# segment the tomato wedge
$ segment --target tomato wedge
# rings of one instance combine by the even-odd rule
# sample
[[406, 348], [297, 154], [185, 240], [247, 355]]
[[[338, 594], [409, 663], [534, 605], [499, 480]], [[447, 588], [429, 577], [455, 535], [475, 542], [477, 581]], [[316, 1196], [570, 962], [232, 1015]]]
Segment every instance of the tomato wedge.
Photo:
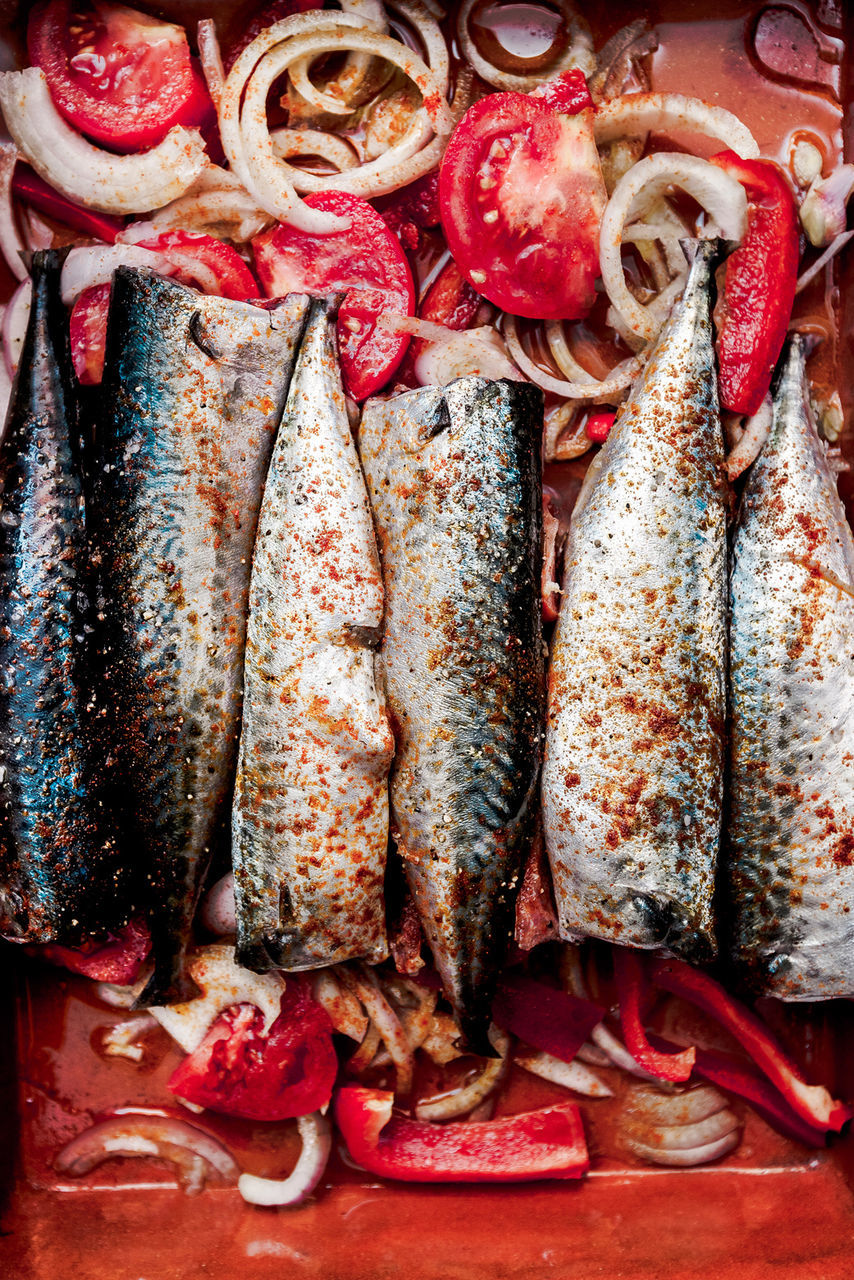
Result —
[[451, 253], [470, 284], [490, 301], [515, 315], [545, 319], [578, 318], [588, 314], [594, 300], [594, 285], [599, 272], [599, 227], [607, 200], [593, 134], [593, 111], [587, 108], [572, 115], [558, 112], [544, 100], [515, 93], [498, 93], [483, 98], [470, 108], [452, 135], [440, 169], [440, 203], [442, 223]]
[[337, 331], [345, 391], [359, 402], [381, 388], [397, 369], [406, 351], [409, 337], [382, 327], [376, 322], [383, 311], [408, 315], [414, 313], [415, 295], [411, 272], [401, 246], [379, 213], [365, 200], [350, 194], [336, 191], [309, 196], [306, 204], [346, 217], [350, 223], [348, 230], [317, 235], [284, 223], [254, 238], [252, 245], [258, 277], [267, 297], [283, 296], [291, 292], [321, 293], [343, 291], [346, 295], [339, 312]]
[[338, 1068], [330, 1019], [322, 1007], [315, 1002], [303, 980], [289, 975], [281, 1001], [281, 1012], [266, 1036], [262, 1034], [263, 1016], [255, 1006], [245, 1004], [234, 1006], [218, 1017], [199, 1046], [183, 1060], [167, 1082], [170, 1090], [181, 1098], [216, 1111], [255, 1120], [276, 1121], [307, 1114], [329, 1103]]
[[127, 7], [94, 0], [40, 0], [30, 12], [27, 31], [28, 50], [32, 63], [44, 72], [52, 97], [59, 111], [80, 131], [97, 142], [120, 152], [143, 150], [158, 144], [174, 125], [201, 125], [213, 108], [202, 78], [193, 62], [184, 29]]
[[[198, 288], [203, 292], [237, 300], [247, 300], [258, 296], [258, 286], [251, 271], [235, 249], [208, 235], [176, 229], [166, 231], [136, 242], [141, 247], [168, 255], [173, 265], [172, 274], [181, 282]], [[84, 290], [75, 301], [70, 317], [70, 334], [73, 363], [79, 382], [84, 385], [97, 385], [102, 381], [105, 351], [107, 321], [111, 288], [108, 283]]]

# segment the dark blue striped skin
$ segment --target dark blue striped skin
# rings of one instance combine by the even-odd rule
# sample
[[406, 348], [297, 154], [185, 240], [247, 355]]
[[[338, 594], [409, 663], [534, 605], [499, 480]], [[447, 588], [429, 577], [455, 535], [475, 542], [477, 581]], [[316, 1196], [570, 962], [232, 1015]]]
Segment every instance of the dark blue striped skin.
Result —
[[151, 927], [155, 968], [139, 1004], [167, 1003], [190, 995], [182, 960], [213, 840], [228, 812], [239, 726], [250, 562], [264, 480], [308, 303], [296, 296], [271, 311], [219, 298], [205, 297], [170, 280], [122, 268], [114, 279], [103, 387], [94, 458], [94, 491], [102, 564], [104, 665], [116, 758], [125, 793], [121, 819], [124, 847], [140, 873], [140, 894]]
[[70, 356], [67, 315], [60, 298], [61, 253], [36, 253], [33, 265], [33, 305], [4, 439], [0, 445], [0, 735], [0, 933], [20, 941], [71, 945], [122, 924], [126, 917], [125, 869], [118, 865], [117, 852], [101, 828], [102, 771], [96, 754], [102, 735], [97, 702], [91, 701], [91, 622], [87, 602], [89, 563], [83, 495], [79, 409]]

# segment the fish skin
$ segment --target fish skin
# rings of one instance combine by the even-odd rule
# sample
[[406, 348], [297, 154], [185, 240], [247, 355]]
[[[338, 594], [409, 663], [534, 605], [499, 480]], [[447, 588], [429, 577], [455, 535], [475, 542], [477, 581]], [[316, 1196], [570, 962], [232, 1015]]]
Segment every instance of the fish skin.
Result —
[[494, 982], [512, 932], [514, 896], [531, 840], [534, 802], [541, 760], [545, 689], [540, 592], [542, 544], [539, 433], [542, 423], [542, 395], [531, 385], [466, 376], [443, 389], [429, 388], [366, 404], [358, 437], [377, 529], [387, 598], [381, 661], [396, 743], [391, 782], [392, 825], [426, 937], [465, 1039], [474, 1051], [492, 1054], [487, 1037]]
[[813, 1000], [854, 995], [854, 563], [854, 540], [808, 404], [803, 340], [795, 335], [784, 351], [775, 392], [771, 431], [745, 487], [733, 546], [731, 639], [731, 799], [726, 866], [734, 959], [755, 991], [786, 1000]]
[[163, 1004], [187, 998], [192, 987], [183, 970], [183, 956], [212, 841], [229, 808], [242, 696], [242, 666], [251, 556], [266, 471], [309, 301], [296, 294], [271, 312], [240, 302], [201, 295], [175, 281], [121, 267], [114, 277], [102, 395], [94, 448], [94, 486], [101, 568], [104, 664], [103, 676], [111, 710], [116, 765], [125, 786], [123, 837], [141, 878], [140, 896], [149, 918], [155, 968], [138, 1004]]
[[671, 951], [696, 961], [715, 954], [712, 899], [721, 824], [727, 597], [726, 538], [727, 493], [710, 318], [710, 279], [716, 244], [700, 242], [683, 296], [592, 466], [574, 512], [566, 549], [562, 602], [552, 655], [543, 785], [544, 832], [555, 888], [561, 937], [570, 940], [592, 937], [641, 948]]
[[244, 707], [232, 825], [238, 957], [247, 968], [301, 970], [361, 957], [375, 964], [387, 957], [384, 882], [388, 837], [388, 775], [394, 745], [375, 671], [383, 608], [383, 589], [371, 512], [344, 400], [334, 332], [337, 299], [313, 299], [268, 475], [252, 570], [244, 688]]
[[92, 701], [90, 575], [84, 492], [79, 404], [72, 370], [67, 317], [59, 292], [63, 253], [43, 251], [33, 256], [33, 298], [29, 323], [0, 454], [0, 671], [0, 934], [19, 941], [70, 945], [123, 924], [128, 910], [126, 879], [104, 821], [102, 760], [97, 753], [98, 712]]

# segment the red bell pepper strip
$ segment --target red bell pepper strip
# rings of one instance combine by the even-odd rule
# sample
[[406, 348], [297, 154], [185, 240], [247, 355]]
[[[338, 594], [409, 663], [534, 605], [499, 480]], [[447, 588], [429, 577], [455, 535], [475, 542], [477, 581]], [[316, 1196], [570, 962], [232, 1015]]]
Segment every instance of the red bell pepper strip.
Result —
[[393, 1093], [348, 1085], [337, 1092], [334, 1109], [335, 1119], [351, 1157], [367, 1171], [389, 1179], [423, 1182], [505, 1182], [555, 1178], [578, 1178], [588, 1170], [589, 1161], [580, 1114], [575, 1104], [567, 1102], [486, 1122], [456, 1122], [447, 1124], [411, 1120], [393, 1113]]
[[615, 420], [616, 413], [612, 411], [594, 413], [589, 416], [585, 425], [585, 432], [590, 440], [596, 443], [603, 443], [607, 439]]
[[12, 181], [12, 191], [15, 197], [32, 206], [39, 211], [73, 229], [110, 244], [115, 243], [117, 235], [125, 228], [124, 220], [84, 208], [74, 203], [58, 192], [26, 165], [19, 162], [16, 166]]
[[[808, 1146], [818, 1148], [826, 1146], [827, 1130], [808, 1123], [794, 1111], [783, 1096], [756, 1067], [731, 1055], [697, 1047], [696, 1052], [695, 1073], [721, 1088], [746, 1100], [774, 1127]], [[659, 1036], [651, 1036], [652, 1043], [664, 1051], [676, 1051], [677, 1046]]]
[[796, 1113], [813, 1127], [838, 1132], [854, 1115], [854, 1108], [833, 1099], [825, 1087], [808, 1085], [799, 1071], [769, 1029], [752, 1010], [728, 993], [716, 980], [679, 960], [658, 958], [653, 963], [651, 977], [657, 986], [696, 1005], [727, 1029], [740, 1043], [756, 1064], [779, 1090]]
[[721, 407], [740, 414], [751, 415], [758, 411], [769, 389], [772, 375], [784, 341], [794, 301], [800, 249], [798, 215], [793, 196], [778, 166], [771, 161], [743, 159], [728, 150], [713, 157], [711, 162], [741, 181], [750, 202], [746, 234], [741, 244], [728, 258], [725, 270], [723, 321], [718, 334], [719, 381]]
[[540, 98], [559, 113], [573, 115], [587, 108], [594, 108], [594, 103], [589, 91], [586, 79], [579, 69], [571, 69], [539, 85], [529, 96]]
[[605, 1010], [600, 1006], [545, 984], [520, 973], [507, 973], [500, 982], [493, 1003], [492, 1013], [495, 1022], [527, 1044], [566, 1062], [571, 1062], [592, 1031], [603, 1019]]
[[661, 1053], [650, 1044], [643, 1023], [648, 990], [642, 962], [636, 951], [622, 947], [614, 947], [615, 974], [619, 999], [621, 1023], [628, 1051], [639, 1065], [658, 1078], [670, 1081], [683, 1081], [690, 1077], [695, 1059], [695, 1049], [691, 1047], [676, 1054]]
[[88, 940], [77, 947], [68, 947], [58, 944], [48, 944], [27, 948], [30, 954], [95, 981], [105, 982], [118, 985], [129, 985], [137, 980], [150, 951], [151, 941], [147, 926], [140, 922], [131, 922], [103, 941]]

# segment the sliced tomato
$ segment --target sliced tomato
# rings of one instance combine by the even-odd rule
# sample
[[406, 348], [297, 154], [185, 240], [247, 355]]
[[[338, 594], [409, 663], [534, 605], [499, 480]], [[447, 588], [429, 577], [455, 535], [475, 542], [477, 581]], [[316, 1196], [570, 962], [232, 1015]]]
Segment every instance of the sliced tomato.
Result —
[[451, 253], [469, 282], [491, 302], [516, 315], [542, 319], [578, 318], [588, 314], [594, 300], [594, 285], [599, 272], [599, 228], [607, 199], [593, 133], [593, 112], [589, 109], [570, 115], [557, 112], [546, 101], [515, 93], [489, 94], [472, 106], [453, 132], [440, 169], [440, 203], [442, 223]]
[[307, 232], [285, 223], [254, 238], [252, 245], [258, 277], [268, 298], [295, 292], [321, 293], [343, 291], [346, 295], [339, 312], [337, 331], [345, 391], [359, 401], [381, 388], [398, 368], [407, 348], [409, 337], [384, 328], [376, 323], [382, 311], [413, 315], [415, 296], [410, 268], [398, 241], [378, 212], [366, 201], [351, 194], [333, 191], [308, 197], [307, 204], [349, 218], [348, 230], [323, 235]]
[[70, 315], [70, 336], [72, 359], [79, 382], [84, 385], [98, 385], [102, 381], [105, 355], [106, 332], [111, 290], [110, 284], [106, 283], [84, 290], [75, 301]]
[[141, 247], [162, 253], [173, 259], [176, 264], [176, 278], [183, 283], [199, 288], [204, 292], [240, 301], [251, 299], [258, 295], [259, 287], [250, 268], [233, 247], [206, 234], [174, 229], [159, 233], [147, 239], [135, 242]]
[[175, 124], [200, 125], [212, 108], [203, 80], [193, 63], [184, 29], [127, 7], [95, 0], [41, 0], [30, 10], [27, 38], [30, 60], [44, 72], [52, 97], [59, 111], [82, 133], [105, 146], [123, 152], [146, 149], [157, 144]]
[[241, 31], [240, 37], [226, 49], [223, 60], [226, 73], [230, 70], [241, 53], [263, 30], [277, 22], [294, 14], [322, 8], [322, 0], [274, 0], [257, 8]]
[[338, 1068], [337, 1056], [332, 1041], [332, 1024], [324, 1009], [314, 1001], [304, 981], [289, 974], [281, 1002], [281, 1013], [265, 1036], [263, 1032], [263, 1016], [255, 1006], [244, 1004], [234, 1006], [218, 1017], [197, 1049], [186, 1057], [169, 1079], [168, 1088], [182, 1099], [213, 1110], [254, 1120], [273, 1121], [304, 1115], [329, 1103]]
[[[234, 248], [208, 235], [176, 229], [163, 232], [137, 243], [141, 247], [167, 254], [174, 264], [173, 275], [183, 283], [199, 288], [203, 292], [237, 300], [247, 300], [258, 295], [258, 285], [250, 269]], [[98, 385], [103, 375], [108, 312], [111, 288], [109, 284], [103, 284], [83, 291], [74, 303], [70, 320], [70, 333], [73, 362], [78, 379], [82, 385]]]

